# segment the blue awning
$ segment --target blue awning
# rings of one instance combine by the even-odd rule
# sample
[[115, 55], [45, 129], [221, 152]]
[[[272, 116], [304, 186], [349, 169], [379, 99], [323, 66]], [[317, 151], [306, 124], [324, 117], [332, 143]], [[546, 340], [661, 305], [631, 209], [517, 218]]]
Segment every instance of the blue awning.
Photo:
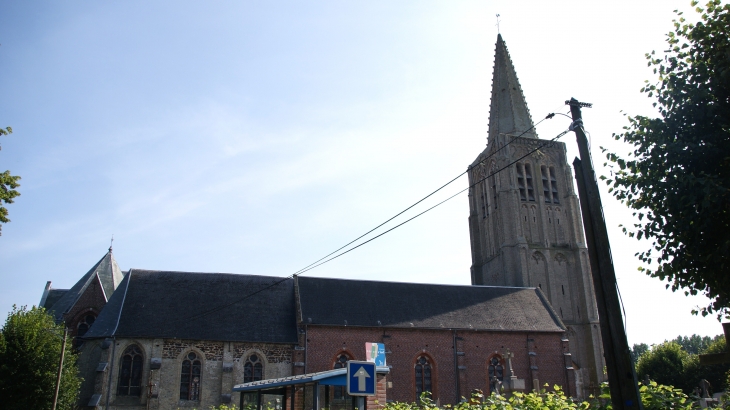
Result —
[[[273, 389], [286, 386], [311, 383], [315, 382], [322, 385], [346, 386], [346, 368], [337, 369], [281, 378], [263, 380], [241, 384], [234, 386], [232, 391], [243, 392]], [[376, 367], [376, 373], [381, 374], [385, 374], [389, 373], [389, 367]]]

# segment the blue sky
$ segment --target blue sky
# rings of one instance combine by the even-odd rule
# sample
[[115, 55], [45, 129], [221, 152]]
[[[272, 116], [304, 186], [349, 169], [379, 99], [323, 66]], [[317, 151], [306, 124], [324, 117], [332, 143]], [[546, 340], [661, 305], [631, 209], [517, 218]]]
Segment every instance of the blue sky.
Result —
[[[653, 115], [652, 103], [639, 93], [644, 80], [652, 78], [643, 53], [664, 48], [664, 34], [671, 29], [672, 9], [690, 10], [689, 1], [624, 1], [593, 3], [522, 1], [185, 2], [67, 2], [6, 2], [0, 5], [0, 126], [13, 126], [14, 134], [1, 140], [0, 169], [22, 176], [21, 196], [9, 207], [11, 223], [4, 225], [0, 243], [0, 310], [7, 313], [13, 305], [37, 305], [47, 279], [57, 288], [68, 288], [104, 254], [114, 234], [114, 252], [120, 267], [287, 276], [359, 236], [465, 170], [486, 144], [491, 75], [497, 31], [496, 13], [535, 121], [556, 110], [571, 96], [595, 105], [583, 112], [597, 166], [601, 164], [599, 145], [626, 150], [609, 138], [626, 123], [621, 112]], [[461, 284], [469, 283], [468, 199], [465, 194], [346, 256], [309, 272], [314, 276]], [[690, 316], [689, 309], [706, 301], [669, 292], [662, 283], [637, 272], [636, 250], [647, 245], [625, 238], [616, 226], [632, 223], [631, 214], [604, 193], [604, 201], [626, 314], [630, 343], [656, 343], [678, 335], [722, 333], [717, 320]], [[566, 118], [559, 116], [537, 127], [541, 138], [550, 138], [569, 126]], [[413, 211], [420, 211], [467, 186], [464, 178]], [[573, 134], [564, 137], [571, 159], [577, 154]]]

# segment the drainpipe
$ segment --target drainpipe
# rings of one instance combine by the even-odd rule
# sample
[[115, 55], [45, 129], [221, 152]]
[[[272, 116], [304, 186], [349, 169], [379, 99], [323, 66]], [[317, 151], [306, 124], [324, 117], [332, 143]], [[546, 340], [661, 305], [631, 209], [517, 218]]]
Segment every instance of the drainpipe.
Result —
[[456, 330], [452, 330], [453, 334], [453, 352], [454, 360], [455, 390], [457, 403], [460, 399], [460, 391], [459, 372], [458, 365], [457, 338], [457, 334]]
[[304, 366], [304, 374], [307, 374], [308, 356], [308, 327], [305, 323], [305, 347]]

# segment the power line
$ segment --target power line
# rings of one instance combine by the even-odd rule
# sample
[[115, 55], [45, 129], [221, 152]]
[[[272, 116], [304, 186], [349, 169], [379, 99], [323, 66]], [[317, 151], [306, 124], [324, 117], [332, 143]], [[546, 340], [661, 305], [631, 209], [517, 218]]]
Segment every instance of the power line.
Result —
[[[354, 243], [383, 226], [414, 207], [458, 179], [469, 171], [469, 168], [440, 187], [419, 200], [385, 221], [363, 234], [339, 248], [294, 273], [296, 275], [309, 270], [309, 268]], [[520, 137], [534, 128], [547, 119], [553, 118], [556, 114], [554, 113], [550, 113], [544, 118], [511, 140], [509, 142], [493, 152], [479, 162], [480, 165], [499, 152]]]
[[[187, 321], [194, 319], [200, 318], [227, 308], [286, 281], [340, 257], [384, 235], [428, 212], [468, 190], [480, 183], [506, 169], [542, 148], [548, 145], [569, 132], [571, 130], [565, 130], [549, 140], [528, 152], [522, 156], [472, 184], [433, 206], [366, 241], [335, 256], [323, 261], [326, 257], [286, 277], [263, 288], [248, 294], [236, 300], [226, 304], [184, 319]], [[432, 195], [464, 174], [469, 171], [468, 170], [454, 179], [398, 214], [397, 216], [401, 214]], [[366, 235], [367, 233], [328, 255], [329, 256], [344, 248]], [[369, 233], [396, 217], [394, 217], [368, 232]], [[509, 144], [505, 144], [501, 149]], [[493, 155], [500, 150], [496, 150]]]
[[412, 220], [441, 205], [489, 178], [504, 170], [540, 149], [568, 133], [570, 130], [565, 130], [549, 141], [537, 147], [531, 151], [492, 173], [475, 182], [464, 189], [431, 207], [401, 223], [360, 244], [320, 263], [299, 271], [295, 275], [299, 275], [333, 260], [362, 246], [411, 221]]

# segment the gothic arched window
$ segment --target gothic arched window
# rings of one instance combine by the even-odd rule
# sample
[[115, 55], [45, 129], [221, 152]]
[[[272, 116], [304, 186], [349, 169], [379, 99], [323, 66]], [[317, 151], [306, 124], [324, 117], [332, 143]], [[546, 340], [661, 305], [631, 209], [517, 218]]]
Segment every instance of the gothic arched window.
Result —
[[[336, 360], [333, 366], [334, 369], [345, 368], [347, 367], [347, 363], [350, 359], [347, 354], [341, 353], [343, 354], [338, 355]], [[333, 398], [336, 400], [344, 400], [346, 397], [345, 386], [334, 386]]]
[[77, 330], [77, 336], [83, 336], [89, 329], [94, 322], [96, 317], [92, 314], [87, 314], [83, 319], [78, 325]]
[[501, 357], [497, 356], [493, 356], [488, 362], [488, 376], [489, 386], [490, 392], [496, 393], [501, 385], [504, 377], [504, 367], [502, 363]]
[[195, 352], [190, 352], [185, 358], [182, 363], [181, 369], [180, 388], [180, 400], [198, 401], [201, 381], [201, 363]]
[[263, 365], [261, 360], [257, 354], [251, 354], [244, 365], [244, 383], [262, 380], [263, 378]]
[[118, 384], [117, 395], [122, 396], [140, 396], [141, 392], [141, 382], [143, 358], [141, 350], [138, 345], [131, 345], [125, 349], [122, 355], [119, 373], [119, 380]]
[[426, 392], [433, 393], [432, 382], [432, 366], [428, 356], [423, 355], [418, 357], [415, 363], [415, 381], [416, 399], [419, 400], [422, 393]]
[[83, 341], [79, 338], [86, 334], [91, 326], [94, 322], [96, 317], [93, 313], [88, 313], [81, 319], [77, 325], [76, 338], [74, 343], [76, 348], [79, 349], [83, 345]]

